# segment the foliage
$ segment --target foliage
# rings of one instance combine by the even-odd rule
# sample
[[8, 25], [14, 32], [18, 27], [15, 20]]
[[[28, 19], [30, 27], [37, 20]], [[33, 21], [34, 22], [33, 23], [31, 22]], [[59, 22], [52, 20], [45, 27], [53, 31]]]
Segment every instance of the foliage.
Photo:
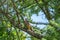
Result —
[[[30, 40], [28, 39], [33, 40], [60, 40], [60, 1], [58, 0], [0, 0], [0, 40], [27, 40], [25, 39]], [[43, 12], [44, 16], [45, 14], [45, 19], [49, 20], [48, 21], [48, 23], [43, 23], [35, 22], [31, 19], [32, 15], [37, 14], [35, 15], [39, 16], [39, 12]], [[33, 32], [27, 30], [29, 29], [27, 28], [25, 23], [24, 22], [25, 18], [27, 18], [28, 22], [33, 25], [31, 27]], [[40, 24], [44, 24], [41, 26], [45, 25], [46, 26], [42, 29], [38, 28], [37, 25], [42, 25]], [[38, 36], [35, 35], [40, 35], [38, 34], [42, 35], [42, 37]], [[34, 26], [35, 23], [36, 26]]]

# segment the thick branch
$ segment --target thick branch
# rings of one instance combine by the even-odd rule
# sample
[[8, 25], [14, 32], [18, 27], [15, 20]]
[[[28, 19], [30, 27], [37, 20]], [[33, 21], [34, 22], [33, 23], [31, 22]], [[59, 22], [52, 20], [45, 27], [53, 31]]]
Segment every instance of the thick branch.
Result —
[[[17, 27], [18, 28], [24, 31], [25, 32], [26, 32], [32, 36], [37, 37], [35, 38], [41, 39], [43, 36], [39, 34], [32, 31], [28, 31], [27, 29], [23, 28], [20, 26]], [[8, 14], [9, 13], [6, 13], [1, 10], [0, 11], [4, 16], [6, 16], [13, 26], [15, 26], [15, 27], [17, 26], [14, 20], [11, 18], [10, 17]]]
[[21, 29], [26, 32], [32, 36], [37, 37], [35, 38], [42, 39], [43, 37], [43, 36], [32, 31], [29, 31], [25, 29]]

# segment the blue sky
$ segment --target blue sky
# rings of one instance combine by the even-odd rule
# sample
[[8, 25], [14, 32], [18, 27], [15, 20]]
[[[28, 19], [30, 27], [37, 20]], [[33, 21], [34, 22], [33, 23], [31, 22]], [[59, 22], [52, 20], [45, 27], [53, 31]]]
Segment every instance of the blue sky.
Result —
[[[38, 14], [38, 16], [35, 14], [32, 15], [31, 18], [34, 22], [37, 22], [48, 23], [48, 21], [45, 16], [43, 12], [41, 10]], [[39, 27], [41, 29], [45, 27], [45, 25], [37, 25], [37, 27]]]

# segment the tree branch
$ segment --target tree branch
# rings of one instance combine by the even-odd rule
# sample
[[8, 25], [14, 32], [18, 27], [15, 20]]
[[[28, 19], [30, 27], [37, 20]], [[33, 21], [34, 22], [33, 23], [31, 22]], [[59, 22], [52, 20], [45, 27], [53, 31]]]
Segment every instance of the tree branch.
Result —
[[50, 23], [46, 23], [38, 22], [31, 22], [29, 23], [36, 24], [48, 25]]
[[4, 1], [0, 3], [0, 7], [1, 6], [7, 1], [5, 0]]
[[[35, 0], [38, 5], [42, 10], [46, 16], [46, 17], [48, 20], [48, 21], [52, 19], [52, 17], [48, 10], [47, 4], [45, 7], [44, 5], [44, 8], [40, 6], [40, 3], [39, 5], [38, 0]], [[44, 3], [45, 3], [45, 2], [44, 1]]]
[[17, 10], [16, 5], [15, 5], [13, 0], [11, 0], [13, 7], [16, 12], [16, 13], [18, 20], [18, 25], [20, 25], [19, 13]]
[[[36, 37], [36, 38], [40, 39], [44, 36], [43, 35], [36, 33], [32, 31], [27, 30], [26, 28], [21, 28], [23, 27], [19, 26], [16, 28], [23, 30], [25, 32], [26, 32], [32, 36]], [[8, 19], [15, 28], [17, 26], [15, 22], [8, 14], [9, 13], [6, 13], [1, 10], [0, 11], [1, 13], [8, 18]]]

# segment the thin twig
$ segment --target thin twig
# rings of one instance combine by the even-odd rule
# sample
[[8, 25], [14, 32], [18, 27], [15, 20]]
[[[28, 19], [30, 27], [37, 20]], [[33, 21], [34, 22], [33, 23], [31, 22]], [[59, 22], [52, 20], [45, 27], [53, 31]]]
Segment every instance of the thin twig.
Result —
[[36, 24], [48, 25], [49, 23], [37, 22], [31, 22], [29, 23]]
[[16, 27], [13, 28], [15, 28], [18, 39], [19, 40], [20, 40], [20, 37]]
[[0, 3], [0, 7], [1, 6], [7, 1], [5, 0], [4, 1]]
[[20, 25], [19, 13], [17, 10], [16, 5], [15, 5], [13, 0], [11, 0], [14, 10], [15, 9], [18, 20], [18, 25]]
[[52, 19], [51, 13], [49, 13], [48, 8], [46, 5], [44, 8], [40, 6], [40, 5], [37, 0], [35, 0], [38, 5], [42, 10], [46, 16], [46, 17], [48, 20], [48, 21]]

